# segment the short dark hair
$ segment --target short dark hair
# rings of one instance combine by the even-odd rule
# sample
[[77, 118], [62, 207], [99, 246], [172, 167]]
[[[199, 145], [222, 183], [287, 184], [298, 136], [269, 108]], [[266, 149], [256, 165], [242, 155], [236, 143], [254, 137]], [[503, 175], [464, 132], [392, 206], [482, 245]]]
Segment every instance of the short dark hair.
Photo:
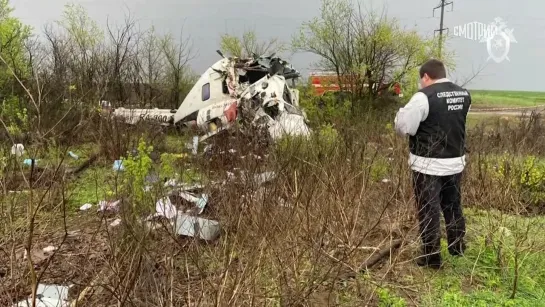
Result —
[[436, 80], [437, 79], [446, 78], [446, 70], [444, 65], [442, 61], [435, 59], [430, 59], [422, 65], [419, 71], [420, 78], [421, 78], [426, 74], [432, 79]]

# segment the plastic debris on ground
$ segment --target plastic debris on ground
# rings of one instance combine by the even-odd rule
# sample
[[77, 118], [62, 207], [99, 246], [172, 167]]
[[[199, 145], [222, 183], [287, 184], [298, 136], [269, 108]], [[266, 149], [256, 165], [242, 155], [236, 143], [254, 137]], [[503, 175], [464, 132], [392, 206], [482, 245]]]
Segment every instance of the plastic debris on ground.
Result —
[[389, 183], [392, 181], [389, 179], [384, 179], [383, 178], [382, 183]]
[[31, 166], [32, 165], [32, 161], [34, 161], [34, 165], [37, 165], [37, 162], [40, 160], [36, 159], [26, 159], [23, 161], [23, 165], [24, 164], [28, 166]]
[[115, 227], [121, 224], [121, 219], [117, 218], [119, 219], [115, 219], [112, 223], [111, 222], [109, 226], [111, 227]]
[[214, 240], [219, 236], [220, 232], [220, 226], [218, 221], [201, 218], [182, 213], [178, 213], [174, 222], [174, 226], [177, 234], [185, 236], [196, 237], [208, 241]]
[[93, 205], [89, 203], [87, 203], [83, 205], [78, 209], [81, 211], [85, 211], [91, 208], [92, 208]]
[[179, 195], [186, 200], [195, 204], [198, 210], [197, 214], [202, 214], [206, 205], [208, 202], [208, 196], [205, 194], [201, 194], [200, 198], [194, 195], [194, 194], [182, 191]]
[[99, 212], [110, 211], [118, 211], [120, 202], [122, 202], [120, 200], [114, 201], [105, 201], [103, 200], [98, 203], [99, 208], [98, 209]]
[[174, 179], [169, 179], [164, 183], [164, 187], [167, 187], [178, 188], [181, 190], [186, 190], [184, 191], [191, 190], [200, 189], [204, 188], [204, 186], [200, 184], [195, 184], [179, 183], [178, 180]]
[[176, 208], [172, 203], [169, 197], [165, 197], [165, 198], [159, 200], [156, 204], [156, 213], [152, 216], [155, 217], [161, 216], [168, 219], [172, 219], [176, 217], [177, 213], [177, 209]]
[[210, 144], [206, 146], [205, 146], [203, 150], [205, 153], [209, 153], [213, 147], [213, 146], [214, 145]]
[[79, 158], [80, 157], [71, 151], [67, 153], [73, 158], [73, 159], [78, 160]]
[[[37, 291], [36, 303], [35, 307], [69, 307], [68, 298], [68, 293], [70, 287], [57, 285], [38, 284]], [[28, 307], [33, 306], [31, 299], [30, 298], [13, 305], [15, 307]]]
[[57, 251], [57, 248], [53, 246], [48, 246], [44, 248], [43, 247], [43, 251], [46, 253], [51, 253], [55, 251], [56, 249]]
[[306, 124], [303, 117], [295, 114], [282, 113], [277, 119], [270, 124], [269, 129], [270, 136], [274, 139], [279, 139], [285, 134], [299, 136], [310, 136], [310, 129]]
[[274, 172], [263, 172], [265, 173], [258, 174], [254, 177], [257, 184], [260, 185], [272, 180], [276, 178], [276, 173]]
[[20, 144], [14, 144], [11, 149], [11, 154], [17, 156], [17, 157], [21, 157], [24, 153], [24, 145], [19, 143]]
[[[203, 213], [209, 201], [209, 195], [202, 193], [198, 193], [188, 192], [204, 188], [204, 186], [199, 184], [192, 185], [180, 183], [173, 178], [165, 182], [165, 186], [175, 187], [179, 190], [176, 194], [184, 200], [194, 204], [196, 209], [189, 209], [185, 213], [177, 209], [168, 196], [156, 202], [156, 213], [146, 219], [149, 221], [155, 217], [164, 217], [171, 220], [176, 233], [183, 236], [196, 237], [209, 241], [213, 240], [219, 236], [221, 229], [220, 224], [218, 221], [195, 216]], [[253, 180], [259, 185], [269, 182], [277, 177], [276, 172], [264, 172], [253, 176]], [[290, 204], [287, 204], [284, 200], [279, 199], [280, 205], [284, 207], [294, 207]], [[236, 179], [235, 173], [227, 172], [229, 180]], [[241, 176], [243, 181], [245, 176]]]
[[120, 171], [124, 170], [124, 167], [122, 163], [122, 160], [115, 160], [113, 165], [113, 169], [117, 171]]
[[170, 179], [166, 181], [164, 185], [166, 187], [174, 187], [178, 185], [178, 183], [176, 179]]
[[198, 136], [194, 136], [193, 139], [192, 154], [195, 155], [198, 153], [199, 138]]

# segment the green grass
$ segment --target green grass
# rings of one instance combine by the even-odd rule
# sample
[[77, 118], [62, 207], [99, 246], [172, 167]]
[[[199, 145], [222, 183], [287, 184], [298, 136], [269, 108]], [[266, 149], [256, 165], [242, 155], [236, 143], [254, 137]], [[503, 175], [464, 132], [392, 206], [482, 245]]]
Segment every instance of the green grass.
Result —
[[[437, 273], [426, 272], [432, 291], [422, 297], [422, 306], [545, 306], [545, 254], [541, 250], [545, 243], [545, 236], [541, 230], [545, 224], [545, 218], [531, 218], [508, 216], [492, 211], [487, 212], [470, 210], [466, 209], [466, 213], [468, 225], [468, 250], [465, 256], [460, 258], [452, 257], [447, 253], [445, 244], [443, 254], [447, 262], [445, 270]], [[511, 299], [514, 284], [515, 268], [514, 255], [518, 253], [519, 278], [515, 298]], [[528, 237], [525, 236], [525, 230], [530, 229]]]
[[[443, 232], [442, 253], [444, 268], [438, 271], [431, 269], [419, 268], [411, 262], [403, 264], [396, 270], [400, 275], [389, 281], [381, 281], [382, 273], [375, 280], [372, 275], [360, 274], [359, 279], [370, 282], [373, 286], [377, 301], [375, 306], [414, 306], [433, 307], [483, 306], [545, 306], [545, 241], [545, 217], [526, 217], [510, 215], [493, 210], [480, 210], [464, 208], [467, 231], [466, 240], [468, 247], [463, 257], [455, 257], [448, 254], [446, 241]], [[347, 288], [340, 291], [341, 306], [361, 306], [361, 298], [355, 297], [355, 289]], [[517, 268], [518, 276], [514, 298], [512, 297]]]
[[85, 171], [74, 181], [70, 183], [68, 188], [69, 194], [69, 208], [72, 210], [78, 210], [78, 208], [84, 204], [89, 203], [96, 205], [99, 201], [107, 199], [112, 193], [111, 189], [115, 184], [115, 179], [116, 175], [114, 170], [109, 167], [99, 166], [94, 166]]
[[528, 107], [541, 105], [545, 105], [545, 92], [508, 91], [479, 90], [478, 90], [470, 90], [472, 97], [472, 103], [477, 106], [482, 107]]
[[472, 129], [477, 127], [481, 125], [485, 125], [485, 128], [490, 129], [496, 127], [497, 120], [500, 120], [500, 123], [513, 125], [518, 124], [520, 119], [517, 114], [512, 115], [498, 114], [489, 114], [469, 113], [467, 117], [466, 126], [467, 129]]

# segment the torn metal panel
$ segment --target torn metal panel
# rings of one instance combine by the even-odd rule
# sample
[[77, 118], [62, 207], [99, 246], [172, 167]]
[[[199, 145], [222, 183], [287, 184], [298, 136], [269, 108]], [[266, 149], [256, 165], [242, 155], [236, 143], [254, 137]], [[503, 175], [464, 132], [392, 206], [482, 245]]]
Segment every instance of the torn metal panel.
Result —
[[114, 109], [112, 113], [114, 116], [123, 118], [126, 123], [131, 124], [136, 124], [139, 122], [144, 120], [149, 121], [154, 121], [159, 123], [165, 126], [171, 125], [174, 121], [174, 111], [167, 109], [160, 109], [156, 108], [152, 109], [127, 109], [122, 107]]
[[197, 213], [200, 214], [203, 212], [208, 202], [208, 195], [202, 193], [200, 197], [198, 197], [191, 193], [181, 191], [183, 192], [180, 192], [179, 196], [188, 201], [194, 203], [197, 209]]
[[196, 237], [208, 241], [214, 240], [219, 236], [220, 232], [220, 225], [218, 221], [210, 220], [182, 213], [178, 213], [174, 222], [174, 226], [176, 233], [185, 236]]
[[310, 130], [303, 116], [296, 114], [285, 112], [281, 113], [274, 118], [272, 117], [263, 110], [260, 109], [256, 114], [254, 121], [254, 123], [265, 126], [268, 130], [270, 136], [274, 139], [279, 139], [285, 135], [300, 136], [306, 136], [310, 135]]
[[171, 219], [175, 217], [177, 213], [177, 209], [176, 208], [172, 203], [169, 197], [165, 197], [165, 198], [158, 200], [156, 204], [156, 214], [153, 216], [162, 216], [168, 218], [166, 219]]
[[[64, 307], [69, 306], [68, 301], [68, 292], [70, 287], [57, 285], [38, 284], [36, 295], [36, 307]], [[18, 303], [13, 307], [22, 307], [33, 306], [31, 298]]]

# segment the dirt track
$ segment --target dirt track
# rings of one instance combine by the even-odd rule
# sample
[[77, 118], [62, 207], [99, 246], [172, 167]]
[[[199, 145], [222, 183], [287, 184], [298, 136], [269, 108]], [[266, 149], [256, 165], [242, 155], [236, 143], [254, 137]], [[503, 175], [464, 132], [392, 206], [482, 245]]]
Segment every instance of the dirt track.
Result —
[[545, 106], [540, 106], [538, 107], [535, 106], [531, 107], [525, 107], [503, 108], [473, 108], [470, 110], [470, 114], [491, 115], [499, 115], [514, 116], [518, 116], [526, 114], [529, 114], [533, 112], [541, 113], [545, 111]]

